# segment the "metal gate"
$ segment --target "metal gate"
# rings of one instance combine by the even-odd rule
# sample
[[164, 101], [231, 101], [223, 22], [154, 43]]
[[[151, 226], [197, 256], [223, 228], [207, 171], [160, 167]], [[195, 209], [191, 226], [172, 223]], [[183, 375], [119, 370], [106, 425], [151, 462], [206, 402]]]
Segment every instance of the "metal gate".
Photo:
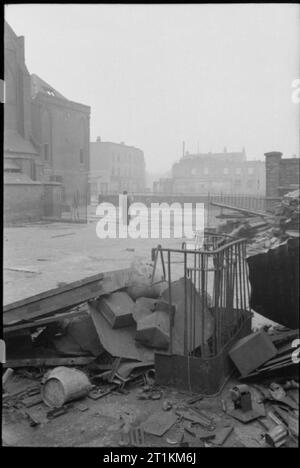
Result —
[[[249, 307], [249, 287], [246, 260], [246, 245], [244, 241], [210, 235], [205, 237], [204, 243], [201, 249], [194, 250], [180, 249], [166, 249], [159, 246], [155, 252], [155, 264], [161, 258], [163, 265], [164, 278], [169, 287], [163, 292], [164, 300], [168, 303], [170, 330], [169, 348], [167, 352], [155, 352], [156, 383], [160, 385], [169, 385], [180, 389], [212, 396], [219, 394], [234, 369], [228, 355], [230, 349], [238, 339], [248, 335], [251, 331], [251, 313]], [[181, 275], [178, 281], [172, 281]]]
[[[204, 240], [202, 248], [198, 250], [187, 250], [183, 244], [183, 249], [169, 249], [158, 246], [155, 253], [155, 264], [160, 256], [163, 266], [164, 281], [168, 282], [168, 300], [170, 315], [171, 317], [174, 304], [173, 295], [173, 280], [182, 275], [184, 279], [183, 337], [183, 347], [182, 354], [205, 357], [211, 357], [217, 355], [226, 344], [249, 317], [249, 286], [246, 259], [246, 241], [242, 239], [232, 241], [229, 237], [225, 238], [215, 235], [207, 235]], [[173, 321], [170, 319], [170, 338], [169, 353], [173, 354], [173, 344], [174, 332]], [[177, 267], [177, 277], [174, 278], [174, 264], [181, 265], [181, 273]], [[205, 336], [208, 327], [210, 327], [210, 336]], [[210, 320], [210, 325], [206, 322]]]

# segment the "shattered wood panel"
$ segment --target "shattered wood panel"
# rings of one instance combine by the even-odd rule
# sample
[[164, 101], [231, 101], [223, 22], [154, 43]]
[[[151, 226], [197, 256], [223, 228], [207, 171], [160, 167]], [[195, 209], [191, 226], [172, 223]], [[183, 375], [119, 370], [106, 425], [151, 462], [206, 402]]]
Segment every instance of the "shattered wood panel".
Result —
[[135, 337], [136, 329], [135, 325], [129, 327], [117, 329], [112, 329], [110, 325], [99, 310], [97, 310], [97, 304], [95, 301], [93, 304], [89, 304], [89, 312], [93, 321], [102, 346], [114, 357], [121, 357], [129, 359], [134, 359], [145, 362], [154, 362], [154, 352], [135, 342]]
[[251, 289], [250, 305], [253, 310], [271, 320], [290, 328], [294, 329], [299, 327], [299, 239], [289, 239], [286, 244], [270, 250], [266, 253], [260, 254], [247, 258], [249, 269], [249, 278]]
[[129, 269], [125, 269], [93, 275], [82, 280], [70, 283], [62, 287], [56, 288], [26, 299], [6, 305], [3, 309], [3, 322], [4, 326], [11, 325], [24, 320], [28, 320], [43, 316], [74, 306], [102, 295], [111, 293], [127, 286], [129, 275]]

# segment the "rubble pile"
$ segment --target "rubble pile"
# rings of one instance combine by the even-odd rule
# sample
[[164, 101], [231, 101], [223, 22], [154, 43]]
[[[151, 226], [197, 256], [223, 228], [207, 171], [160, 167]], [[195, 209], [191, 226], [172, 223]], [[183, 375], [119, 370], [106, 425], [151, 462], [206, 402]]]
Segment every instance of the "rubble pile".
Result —
[[296, 190], [285, 195], [282, 200], [274, 209], [272, 217], [268, 218], [268, 224], [262, 229], [258, 229], [248, 246], [248, 255], [264, 252], [277, 247], [292, 237], [299, 237], [299, 225], [300, 203], [300, 191]]
[[[127, 272], [93, 278], [86, 281], [66, 286], [4, 309], [4, 331], [8, 351], [3, 376], [4, 445], [11, 445], [5, 435], [6, 421], [13, 423], [22, 420], [36, 433], [38, 428], [43, 432], [58, 418], [69, 427], [74, 413], [77, 421], [84, 421], [80, 433], [81, 437], [91, 416], [102, 416], [115, 401], [113, 417], [116, 421], [115, 428], [110, 430], [114, 441], [110, 445], [131, 446], [229, 447], [236, 446], [267, 447], [296, 446], [298, 435], [299, 395], [298, 356], [295, 343], [299, 342], [299, 330], [275, 326], [253, 332], [235, 342], [227, 351], [234, 373], [225, 386], [213, 398], [198, 394], [187, 397], [179, 391], [158, 384], [154, 357], [155, 353], [165, 353], [170, 344], [170, 321], [172, 316], [173, 328], [173, 350], [181, 356], [183, 345], [184, 290], [190, 291], [188, 298], [192, 297], [192, 285], [183, 278], [173, 282], [172, 307], [168, 302], [169, 292], [166, 284], [159, 276], [154, 279], [151, 267], [138, 262]], [[194, 293], [196, 317], [195, 345], [200, 345], [201, 324], [205, 323], [203, 335], [208, 343], [214, 331], [215, 319], [209, 306], [201, 308], [199, 296]], [[133, 407], [139, 416], [132, 416]], [[214, 378], [207, 371], [207, 379]], [[127, 411], [128, 399], [132, 402]]]
[[[255, 212], [228, 206], [227, 209], [237, 211], [238, 215], [232, 214], [232, 218], [218, 227], [218, 230], [238, 238], [242, 237], [248, 239], [247, 248], [247, 255], [250, 256], [266, 252], [279, 246], [291, 238], [299, 237], [300, 194], [299, 189], [284, 195], [280, 203], [275, 206], [271, 213], [263, 213]], [[227, 208], [222, 205], [222, 208]]]

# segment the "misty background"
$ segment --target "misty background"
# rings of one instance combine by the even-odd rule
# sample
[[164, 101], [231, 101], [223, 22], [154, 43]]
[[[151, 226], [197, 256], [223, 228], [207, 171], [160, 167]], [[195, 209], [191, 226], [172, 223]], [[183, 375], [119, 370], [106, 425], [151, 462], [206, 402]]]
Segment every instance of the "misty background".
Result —
[[274, 150], [283, 151], [284, 157], [299, 156], [299, 106], [291, 101], [292, 81], [300, 77], [299, 29], [300, 9], [298, 4], [204, 5], [82, 5], [18, 4], [6, 6], [6, 19], [18, 35], [25, 35], [26, 64], [31, 73], [37, 73], [67, 98], [91, 106], [91, 141], [99, 135], [105, 141], [123, 142], [141, 148], [145, 154], [147, 172], [162, 173], [170, 170], [173, 163], [181, 157], [183, 139], [189, 152], [221, 152], [226, 145], [228, 151], [241, 151], [245, 146], [248, 159], [264, 159], [263, 152]]

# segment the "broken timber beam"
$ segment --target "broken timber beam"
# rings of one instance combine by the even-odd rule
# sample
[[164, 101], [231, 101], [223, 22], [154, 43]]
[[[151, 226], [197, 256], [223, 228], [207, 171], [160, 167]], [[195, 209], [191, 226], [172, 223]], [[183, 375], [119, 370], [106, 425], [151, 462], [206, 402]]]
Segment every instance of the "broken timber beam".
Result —
[[10, 368], [33, 367], [41, 367], [70, 366], [74, 365], [75, 366], [85, 365], [89, 364], [95, 360], [95, 357], [86, 356], [84, 357], [54, 357], [36, 358], [14, 359], [9, 360], [3, 364], [4, 369], [8, 367]]
[[49, 324], [54, 322], [61, 321], [65, 319], [70, 319], [76, 317], [82, 316], [88, 313], [88, 310], [69, 310], [71, 311], [64, 312], [57, 314], [52, 315], [49, 317], [44, 318], [36, 319], [32, 321], [22, 321], [22, 323], [18, 323], [17, 325], [7, 326], [4, 328], [3, 333], [6, 335], [12, 332], [23, 329], [37, 327]]
[[271, 215], [267, 213], [262, 211], [256, 211], [248, 209], [240, 208], [230, 205], [220, 203], [216, 202], [210, 202], [210, 205], [215, 206], [222, 208], [240, 212], [245, 214], [250, 215], [264, 217], [268, 217]]
[[63, 286], [46, 291], [37, 295], [3, 306], [3, 327], [16, 324], [19, 322], [33, 320], [39, 317], [44, 316], [73, 307], [81, 303], [118, 290], [126, 287], [128, 283], [130, 269], [120, 270], [102, 273], [88, 277], [78, 281], [73, 282]]

